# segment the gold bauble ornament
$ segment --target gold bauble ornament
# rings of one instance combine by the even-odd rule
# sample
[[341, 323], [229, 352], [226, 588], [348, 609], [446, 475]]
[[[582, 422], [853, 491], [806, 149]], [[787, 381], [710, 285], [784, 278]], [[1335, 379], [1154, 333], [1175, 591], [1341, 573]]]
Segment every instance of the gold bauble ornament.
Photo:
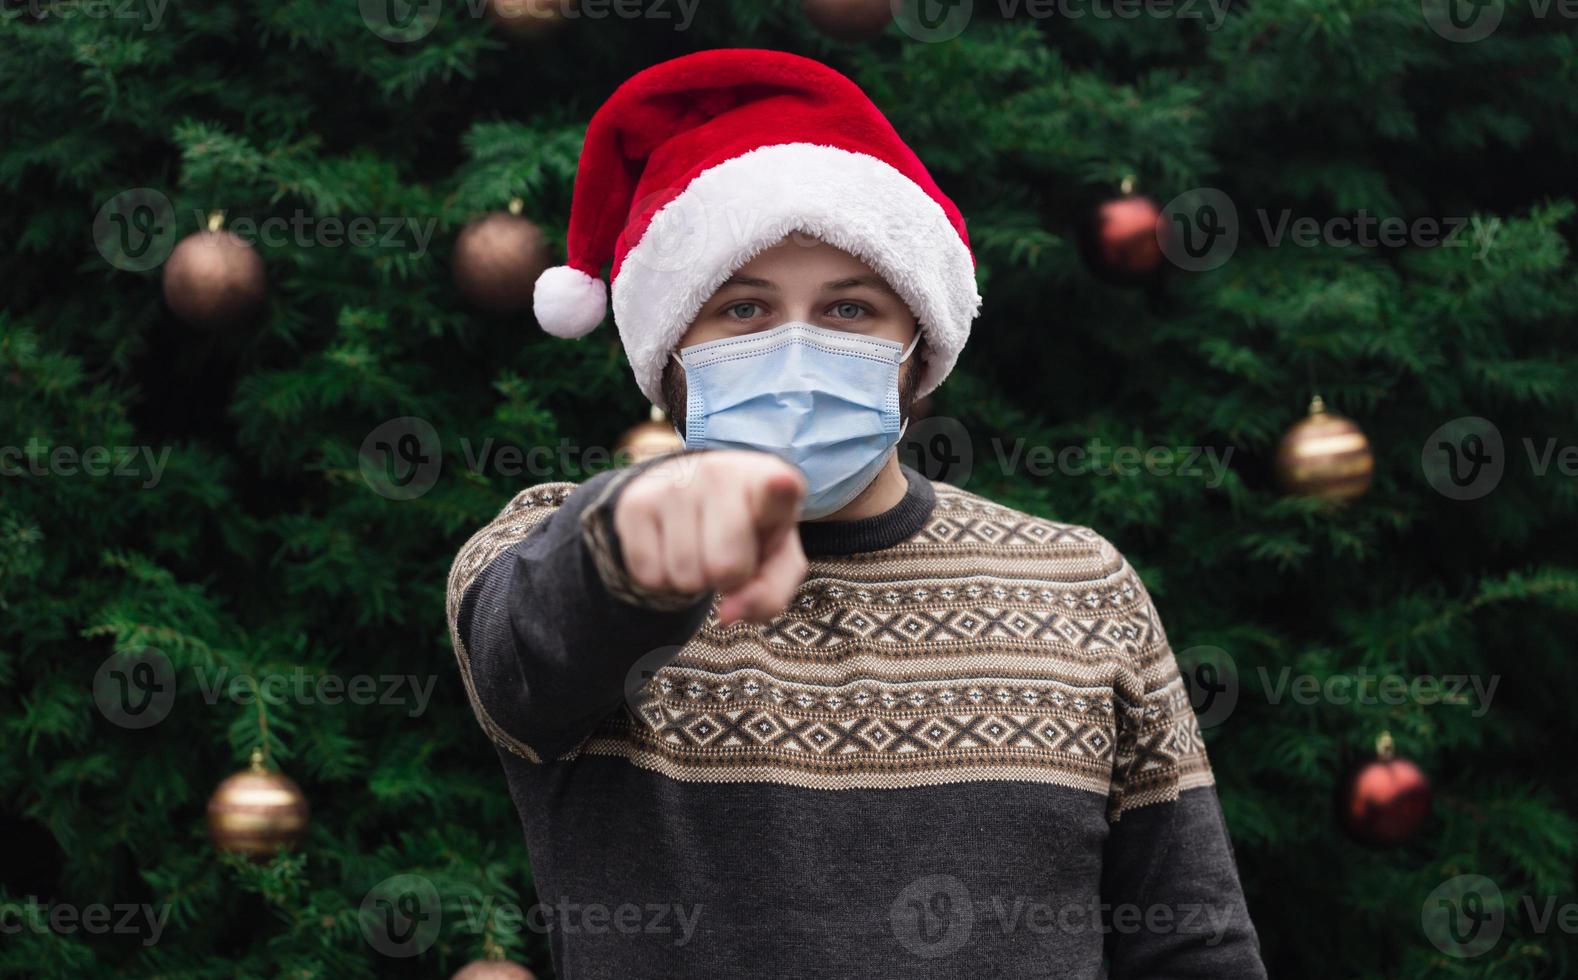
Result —
[[871, 40], [881, 35], [894, 16], [891, 0], [803, 0], [804, 13], [818, 31], [831, 39], [847, 42], [855, 42]]
[[1284, 436], [1277, 450], [1275, 468], [1279, 482], [1288, 493], [1335, 502], [1347, 501], [1362, 495], [1370, 486], [1374, 468], [1373, 455], [1367, 438], [1357, 425], [1348, 418], [1326, 411], [1323, 400], [1317, 395], [1312, 400], [1308, 415], [1293, 426]]
[[535, 980], [535, 975], [524, 967], [509, 961], [500, 959], [484, 959], [471, 962], [455, 974], [451, 980]]
[[510, 202], [509, 212], [494, 212], [469, 223], [458, 236], [454, 249], [453, 268], [455, 284], [473, 305], [493, 313], [514, 313], [530, 308], [536, 279], [552, 262], [546, 238], [534, 223], [521, 216], [522, 202], [516, 199]]
[[215, 790], [208, 803], [207, 820], [210, 835], [215, 845], [222, 851], [244, 855], [255, 860], [265, 860], [302, 837], [308, 824], [309, 810], [306, 798], [297, 784], [283, 774], [266, 769], [262, 749], [254, 748], [250, 767], [225, 779]]
[[162, 286], [165, 301], [172, 313], [188, 324], [201, 327], [216, 327], [245, 320], [260, 308], [266, 293], [266, 276], [262, 259], [251, 245], [231, 232], [222, 230], [223, 214], [215, 211], [209, 217], [207, 229], [188, 236], [178, 243], [164, 264]]
[[486, 11], [487, 19], [503, 33], [517, 40], [535, 40], [553, 32], [565, 22], [566, 12], [574, 9], [574, 0], [487, 0]]
[[626, 431], [615, 444], [614, 455], [620, 465], [631, 465], [643, 462], [684, 448], [684, 438], [678, 434], [662, 409], [652, 406], [649, 420], [637, 424]]

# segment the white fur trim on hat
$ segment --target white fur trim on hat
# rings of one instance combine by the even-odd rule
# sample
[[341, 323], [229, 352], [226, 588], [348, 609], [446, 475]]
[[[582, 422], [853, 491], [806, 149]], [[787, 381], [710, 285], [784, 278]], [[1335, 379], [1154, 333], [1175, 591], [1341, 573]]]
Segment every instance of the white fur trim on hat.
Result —
[[[757, 254], [798, 230], [862, 259], [887, 281], [915, 314], [928, 344], [919, 394], [929, 393], [948, 375], [964, 345], [981, 302], [968, 249], [939, 204], [896, 168], [874, 157], [820, 144], [791, 143], [760, 147], [704, 171], [654, 215], [639, 242], [626, 254], [611, 289], [615, 321], [641, 391], [655, 404], [662, 405], [661, 376], [668, 356], [700, 309], [726, 279]], [[539, 320], [542, 285], [538, 285]]]
[[600, 324], [607, 310], [607, 289], [602, 280], [569, 266], [557, 266], [545, 270], [536, 281], [533, 294], [533, 310], [539, 324], [546, 333], [562, 338], [578, 338], [590, 332]]

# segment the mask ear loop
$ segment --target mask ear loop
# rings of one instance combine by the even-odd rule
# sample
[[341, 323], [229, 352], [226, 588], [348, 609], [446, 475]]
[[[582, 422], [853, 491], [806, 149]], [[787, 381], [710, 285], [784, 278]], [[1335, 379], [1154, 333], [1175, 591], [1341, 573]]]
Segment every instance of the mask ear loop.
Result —
[[903, 351], [899, 360], [900, 365], [905, 362], [915, 350], [922, 338], [921, 330], [917, 329], [915, 336], [907, 347]]

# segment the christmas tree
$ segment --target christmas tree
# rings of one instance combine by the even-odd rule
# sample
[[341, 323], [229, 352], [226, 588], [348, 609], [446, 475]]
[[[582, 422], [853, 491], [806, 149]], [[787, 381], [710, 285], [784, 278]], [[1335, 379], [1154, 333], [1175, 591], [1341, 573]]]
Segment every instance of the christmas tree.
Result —
[[[618, 435], [647, 414], [609, 325], [574, 344], [543, 336], [511, 286], [559, 256], [585, 119], [634, 70], [689, 50], [749, 44], [826, 59], [869, 91], [968, 217], [985, 307], [960, 366], [913, 427], [910, 461], [1008, 505], [1101, 530], [1139, 566], [1190, 678], [1267, 966], [1274, 977], [1537, 977], [1574, 969], [1558, 909], [1573, 900], [1578, 778], [1562, 751], [1578, 679], [1569, 645], [1578, 599], [1578, 352], [1572, 168], [1578, 157], [1578, 44], [1560, 5], [1411, 3], [904, 3], [896, 19], [824, 3], [506, 2], [166, 5], [7, 5], [0, 13], [0, 237], [6, 243], [0, 319], [0, 974], [35, 976], [438, 976], [501, 955], [550, 977], [546, 936], [530, 927], [531, 867], [493, 749], [473, 721], [444, 626], [445, 574], [459, 544], [522, 488], [605, 469]], [[1430, 815], [1386, 848], [1352, 841], [1332, 803], [1384, 736], [1431, 784]], [[1367, 491], [1339, 505], [1307, 478], [1278, 483], [1277, 444], [1316, 394], [1364, 433], [1348, 462], [1374, 460]], [[265, 783], [307, 826], [249, 825], [254, 799], [214, 790], [258, 752]], [[1160, 221], [1160, 256], [1111, 240], [1136, 213]], [[1439, 903], [1496, 931], [1442, 937]], [[392, 907], [412, 929], [396, 937], [372, 925]]]

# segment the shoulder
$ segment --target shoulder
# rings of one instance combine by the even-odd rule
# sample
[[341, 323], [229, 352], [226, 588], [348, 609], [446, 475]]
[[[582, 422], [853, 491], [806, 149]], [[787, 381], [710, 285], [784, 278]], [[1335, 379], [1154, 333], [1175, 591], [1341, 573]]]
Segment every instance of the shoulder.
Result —
[[1117, 572], [1125, 563], [1124, 557], [1108, 539], [1090, 527], [1051, 519], [1012, 508], [946, 483], [931, 481], [937, 499], [931, 520], [916, 535], [914, 541], [947, 548], [967, 549], [1057, 562], [1064, 574], [1100, 577]]
[[523, 539], [562, 505], [579, 486], [573, 482], [553, 482], [533, 486], [516, 493], [492, 519], [473, 534], [460, 549], [452, 564], [448, 578], [448, 590], [453, 605], [479, 573], [501, 554]]
[[[1013, 597], [1051, 603], [1062, 617], [1076, 619], [1114, 619], [1153, 624], [1156, 619], [1151, 599], [1138, 572], [1114, 543], [1097, 531], [1085, 525], [1063, 522], [1021, 511], [945, 483], [932, 481], [937, 501], [932, 517], [909, 543], [933, 559], [951, 563], [957, 571], [972, 570], [1018, 584], [1008, 587]], [[1148, 624], [1141, 631], [1152, 632]]]

